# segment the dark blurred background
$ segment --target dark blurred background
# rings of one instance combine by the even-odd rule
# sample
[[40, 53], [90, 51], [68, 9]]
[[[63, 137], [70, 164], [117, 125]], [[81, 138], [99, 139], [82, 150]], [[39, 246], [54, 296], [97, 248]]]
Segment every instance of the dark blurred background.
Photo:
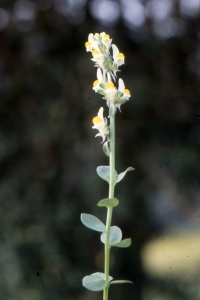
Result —
[[106, 109], [105, 102], [92, 89], [92, 84], [96, 77], [96, 70], [91, 60], [91, 53], [87, 53], [84, 46], [89, 34], [104, 31], [109, 34], [121, 52], [125, 54], [125, 65], [120, 67], [122, 77], [132, 96], [117, 114], [116, 123], [117, 171], [122, 172], [129, 166], [135, 167], [116, 188], [116, 195], [121, 204], [114, 210], [113, 223], [122, 229], [124, 238], [132, 237], [132, 246], [126, 249], [112, 249], [110, 274], [116, 279], [130, 279], [133, 285], [115, 285], [110, 288], [110, 300], [178, 300], [182, 299], [197, 300], [200, 296], [200, 192], [200, 105], [200, 0], [194, 0], [25, 0], [0, 0], [0, 7], [0, 213], [0, 300], [102, 300], [102, 294], [88, 291], [82, 287], [82, 277], [102, 270], [103, 256], [103, 246], [99, 239], [99, 234], [84, 227], [80, 221], [80, 212], [94, 214], [105, 222], [106, 210], [96, 206], [98, 201], [107, 197], [108, 185], [96, 175], [96, 166], [109, 164], [107, 158], [102, 151], [101, 139], [94, 137], [97, 132], [92, 129], [92, 119], [103, 104]]

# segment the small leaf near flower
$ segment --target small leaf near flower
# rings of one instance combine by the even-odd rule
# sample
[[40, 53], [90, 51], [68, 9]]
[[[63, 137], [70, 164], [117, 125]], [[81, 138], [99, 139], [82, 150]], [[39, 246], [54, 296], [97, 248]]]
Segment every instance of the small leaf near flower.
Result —
[[103, 145], [103, 150], [105, 154], [109, 157], [110, 156], [110, 152], [108, 144], [108, 142], [105, 142]]

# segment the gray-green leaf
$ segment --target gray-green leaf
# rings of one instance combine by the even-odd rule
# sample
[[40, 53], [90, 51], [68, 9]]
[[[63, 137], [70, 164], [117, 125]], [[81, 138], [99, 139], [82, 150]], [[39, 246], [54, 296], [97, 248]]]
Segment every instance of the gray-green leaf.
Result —
[[[101, 83], [98, 85], [103, 89], [105, 89], [105, 85]], [[123, 95], [123, 94], [122, 93], [122, 95]]]
[[136, 170], [132, 167], [127, 168], [124, 172], [123, 172], [118, 175], [117, 183], [118, 182], [120, 182], [124, 177], [128, 171]]
[[97, 94], [98, 93], [102, 95], [105, 95], [105, 91], [101, 89], [97, 90]]
[[125, 248], [130, 246], [131, 244], [131, 239], [129, 238], [122, 240], [118, 243], [116, 243], [112, 246], [120, 247], [121, 248]]
[[109, 284], [117, 284], [130, 283], [134, 283], [132, 281], [126, 280], [117, 280], [113, 281]]
[[97, 205], [100, 207], [115, 207], [119, 204], [119, 200], [116, 198], [105, 198], [107, 199], [103, 199], [99, 201]]
[[110, 275], [108, 281], [105, 280], [105, 274], [103, 273], [97, 272], [90, 275], [84, 277], [82, 281], [84, 287], [92, 291], [101, 291], [105, 289], [108, 284], [113, 278]]
[[[110, 166], [98, 166], [96, 170], [98, 175], [103, 179], [109, 183], [110, 179]], [[119, 180], [118, 179], [118, 175], [115, 169], [114, 173], [115, 181]]]
[[87, 227], [96, 231], [103, 232], [106, 230], [106, 226], [96, 217], [90, 214], [88, 214], [82, 213], [81, 216], [81, 220], [83, 224]]
[[[109, 239], [109, 245], [115, 245], [115, 244], [120, 242], [122, 238], [122, 233], [120, 228], [116, 226], [111, 226], [110, 230]], [[104, 231], [101, 235], [101, 239], [102, 243], [105, 243], [106, 235]]]

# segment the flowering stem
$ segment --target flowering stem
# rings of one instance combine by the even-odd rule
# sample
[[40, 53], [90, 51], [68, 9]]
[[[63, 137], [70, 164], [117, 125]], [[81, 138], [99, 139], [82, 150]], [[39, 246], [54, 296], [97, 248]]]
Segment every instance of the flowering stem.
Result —
[[[112, 116], [110, 113], [110, 171], [109, 192], [109, 198], [113, 198], [114, 196], [114, 191], [115, 183], [114, 179], [115, 161], [115, 117], [114, 113]], [[109, 239], [110, 231], [112, 216], [112, 207], [108, 207], [107, 210], [106, 231], [105, 246], [104, 255], [105, 253], [104, 264], [104, 272], [106, 281], [108, 281], [109, 276], [110, 256], [110, 252]], [[103, 300], [108, 300], [108, 293], [109, 285], [104, 289], [103, 296]]]
[[114, 114], [110, 116], [110, 175], [109, 192], [109, 198], [113, 198], [114, 196], [114, 188], [115, 184], [114, 179], [115, 161], [115, 116]]

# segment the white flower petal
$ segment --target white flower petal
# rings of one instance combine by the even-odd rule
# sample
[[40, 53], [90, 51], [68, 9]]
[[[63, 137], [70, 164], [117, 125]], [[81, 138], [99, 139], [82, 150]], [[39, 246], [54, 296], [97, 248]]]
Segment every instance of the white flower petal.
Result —
[[91, 32], [88, 37], [88, 41], [92, 43], [94, 43], [94, 36]]
[[104, 110], [102, 106], [99, 110], [99, 111], [97, 115], [102, 121], [104, 121], [103, 112], [103, 111]]
[[98, 42], [96, 41], [94, 41], [93, 44], [94, 49], [99, 51], [101, 53], [100, 49], [99, 48]]
[[99, 133], [95, 135], [95, 137], [100, 136], [102, 136], [101, 133]]
[[113, 81], [111, 79], [110, 73], [107, 73], [108, 82], [109, 82]]
[[118, 83], [119, 83], [119, 87], [118, 90], [123, 93], [123, 92], [125, 88], [125, 86], [123, 81], [120, 77]]
[[105, 34], [105, 32], [100, 33], [101, 36], [103, 37]]
[[97, 78], [101, 84], [103, 81], [103, 76], [100, 68], [98, 68], [97, 71]]
[[113, 56], [114, 57], [116, 57], [119, 52], [119, 51], [116, 45], [114, 44], [112, 44]]

